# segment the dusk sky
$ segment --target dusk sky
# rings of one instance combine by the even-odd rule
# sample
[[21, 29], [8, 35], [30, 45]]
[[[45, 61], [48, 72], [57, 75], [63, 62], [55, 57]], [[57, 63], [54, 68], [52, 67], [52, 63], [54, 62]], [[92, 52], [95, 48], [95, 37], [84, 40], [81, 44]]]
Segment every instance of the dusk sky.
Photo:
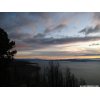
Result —
[[100, 58], [100, 13], [96, 13], [89, 12], [91, 13], [79, 12], [42, 12], [26, 13], [20, 12], [22, 13], [15, 12], [17, 13], [12, 13], [8, 12], [8, 13], [5, 12], [3, 13], [4, 12], [0, 13], [0, 27], [4, 29], [8, 34], [10, 39], [15, 41], [16, 43], [16, 48], [15, 48], [17, 51], [16, 58], [31, 58], [50, 59], [60, 59], [79, 58]]

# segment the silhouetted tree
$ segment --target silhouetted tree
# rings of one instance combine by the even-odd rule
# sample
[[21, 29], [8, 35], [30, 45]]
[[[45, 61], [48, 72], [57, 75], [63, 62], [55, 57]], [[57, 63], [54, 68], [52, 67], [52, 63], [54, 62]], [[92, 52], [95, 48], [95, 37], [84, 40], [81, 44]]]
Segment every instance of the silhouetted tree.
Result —
[[84, 79], [80, 78], [79, 83], [80, 81], [80, 85], [86, 85], [86, 81]]
[[12, 49], [15, 45], [15, 42], [14, 41], [10, 41], [10, 39], [8, 37], [7, 32], [6, 32], [2, 29], [0, 27], [0, 58], [1, 60], [5, 60], [5, 59], [9, 60], [13, 59], [14, 54], [18, 53], [17, 52], [16, 50], [12, 50]]
[[6, 32], [2, 29], [0, 27], [0, 86], [8, 86], [9, 84], [9, 70], [8, 72], [9, 65], [13, 58], [14, 54], [18, 53], [17, 52], [16, 50], [11, 50], [14, 48], [15, 44], [15, 42], [14, 41], [10, 41], [10, 39], [8, 37], [7, 32]]
[[60, 66], [58, 62], [56, 62], [50, 61], [49, 64], [48, 77], [48, 81], [50, 86], [63, 86], [63, 78], [62, 73], [59, 69]]
[[56, 62], [50, 61], [49, 64], [50, 65], [46, 67], [45, 66], [44, 71], [42, 75], [42, 83], [40, 83], [41, 85], [39, 86], [53, 87], [79, 87], [81, 85], [86, 85], [86, 83], [84, 79], [80, 79], [80, 80], [77, 78], [76, 77], [70, 70], [68, 67], [66, 67], [64, 75], [62, 72], [64, 72], [59, 68], [61, 67], [59, 63], [60, 62]]

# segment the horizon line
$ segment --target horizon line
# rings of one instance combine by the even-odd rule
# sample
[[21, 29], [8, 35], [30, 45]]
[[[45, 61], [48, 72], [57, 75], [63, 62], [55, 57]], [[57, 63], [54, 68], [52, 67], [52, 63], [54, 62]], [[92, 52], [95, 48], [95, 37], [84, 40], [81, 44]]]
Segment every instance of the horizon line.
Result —
[[100, 56], [69, 56], [57, 57], [53, 56], [55, 57], [45, 56], [36, 56], [38, 57], [34, 56], [30, 57], [32, 56], [15, 56], [15, 59], [39, 59], [52, 60], [58, 60], [71, 59], [99, 59], [100, 57]]

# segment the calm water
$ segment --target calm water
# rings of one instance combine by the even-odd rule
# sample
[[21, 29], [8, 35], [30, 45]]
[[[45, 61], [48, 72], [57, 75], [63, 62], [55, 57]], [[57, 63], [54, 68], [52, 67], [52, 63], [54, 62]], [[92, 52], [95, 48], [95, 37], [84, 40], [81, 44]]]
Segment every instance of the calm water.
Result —
[[[100, 87], [100, 61], [95, 61], [91, 62], [93, 61], [83, 62], [77, 62], [71, 61], [73, 62], [67, 61], [59, 61], [59, 63], [64, 74], [64, 70], [67, 66], [68, 67], [70, 68], [72, 73], [74, 73], [77, 78], [84, 78], [86, 81], [88, 85], [99, 85]], [[41, 67], [46, 66], [48, 66], [48, 61], [42, 61], [38, 62]]]

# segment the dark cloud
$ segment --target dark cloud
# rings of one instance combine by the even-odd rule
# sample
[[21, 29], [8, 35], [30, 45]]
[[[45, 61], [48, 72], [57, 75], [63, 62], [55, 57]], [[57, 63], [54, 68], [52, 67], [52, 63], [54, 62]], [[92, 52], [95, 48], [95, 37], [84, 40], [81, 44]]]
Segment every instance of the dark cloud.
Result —
[[52, 38], [54, 37], [49, 38], [45, 38], [44, 34], [41, 38], [41, 35], [43, 34], [37, 34], [39, 35], [32, 37], [34, 38], [25, 39], [24, 41], [25, 43], [33, 45], [34, 49], [41, 48], [45, 48], [45, 47], [59, 44], [67, 44], [71, 43], [84, 42], [91, 41], [100, 40], [100, 37], [84, 37], [86, 38], [82, 37], [76, 37], [72, 38], [74, 37], [67, 38], [69, 37], [61, 38], [57, 39], [59, 38]]
[[55, 56], [53, 55], [58, 56], [67, 56], [78, 55], [80, 54], [75, 54], [69, 51], [35, 51], [35, 54], [33, 55], [37, 56], [39, 54], [41, 56]]
[[35, 38], [33, 39], [40, 39], [45, 37], [45, 34], [41, 33], [39, 33], [33, 37]]
[[32, 36], [28, 33], [10, 33], [9, 36], [9, 38], [16, 40], [22, 40], [28, 38], [30, 38]]
[[41, 44], [52, 44], [50, 45], [56, 44], [60, 44], [69, 43], [82, 42], [90, 41], [93, 40], [91, 41], [95, 40], [99, 40], [100, 38], [100, 37], [90, 37], [82, 38], [84, 37], [75, 38], [77, 37], [73, 38], [74, 37], [70, 38], [66, 37], [67, 38], [61, 38], [59, 39], [51, 37], [52, 38], [42, 38], [38, 40], [39, 39], [31, 39], [27, 41], [31, 42], [32, 41], [37, 42]]
[[100, 32], [100, 25], [96, 25], [95, 27], [87, 27], [79, 31], [79, 33], [85, 33], [87, 35], [88, 34]]
[[46, 36], [46, 34], [40, 33], [39, 33], [34, 36], [29, 35], [31, 34], [11, 34], [11, 37], [16, 39], [17, 41], [18, 39], [22, 41], [22, 44], [20, 41], [17, 46], [17, 47], [22, 50], [26, 49], [27, 50], [32, 50], [46, 48], [49, 46], [57, 45], [62, 44], [67, 44], [81, 42], [86, 42], [91, 41], [100, 40], [100, 37], [71, 37], [57, 38], [52, 37], [48, 38], [44, 36]]
[[83, 54], [83, 56], [100, 56], [100, 53], [96, 54], [92, 54], [94, 53], [90, 54]]
[[65, 25], [67, 24], [60, 24], [54, 27], [50, 27], [45, 29], [44, 33], [48, 33], [53, 31], [57, 31], [62, 29], [67, 26]]
[[93, 43], [88, 46], [99, 46], [100, 44], [100, 43]]
[[[40, 52], [40, 55], [43, 56], [55, 56], [53, 55], [58, 56], [96, 56], [100, 55], [100, 52], [97, 52], [97, 53], [91, 50], [90, 50], [88, 51], [88, 49], [86, 53], [78, 53], [80, 52], [75, 53], [70, 51], [46, 51]], [[90, 51], [90, 54], [89, 52]], [[38, 54], [38, 53], [37, 52], [37, 54]]]
[[92, 20], [89, 26], [86, 27], [79, 31], [79, 33], [85, 33], [85, 35], [90, 34], [94, 33], [93, 34], [100, 32], [100, 12], [94, 12], [93, 15]]

